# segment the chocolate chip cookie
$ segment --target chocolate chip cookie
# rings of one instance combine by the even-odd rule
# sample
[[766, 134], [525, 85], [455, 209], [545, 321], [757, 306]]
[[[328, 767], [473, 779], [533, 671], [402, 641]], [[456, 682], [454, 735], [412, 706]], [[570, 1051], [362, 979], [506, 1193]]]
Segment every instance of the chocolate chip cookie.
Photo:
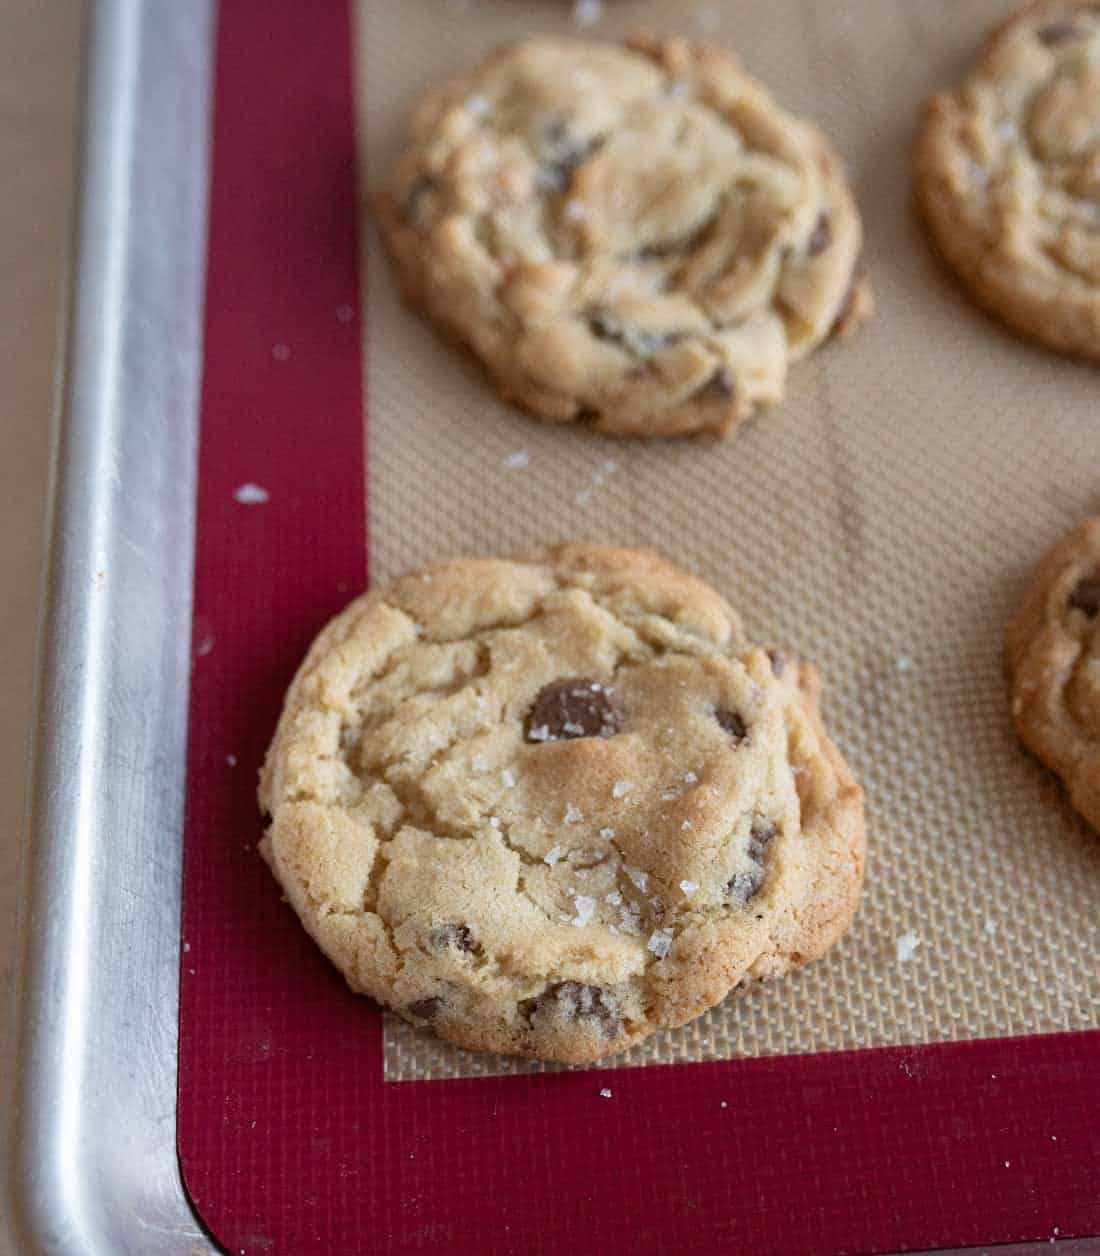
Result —
[[819, 720], [817, 676], [811, 666], [749, 644], [731, 607], [711, 589], [651, 553], [597, 546], [567, 545], [511, 560], [459, 560], [409, 575], [356, 600], [319, 635], [291, 687], [262, 775], [259, 803], [271, 816], [261, 849], [304, 925], [353, 986], [460, 1046], [579, 1063], [625, 1049], [662, 1027], [682, 1025], [725, 997], [741, 979], [772, 977], [820, 956], [843, 934], [856, 908], [865, 851], [862, 794]]
[[706, 431], [720, 433], [783, 395], [789, 362], [855, 326], [870, 311], [870, 290], [859, 266], [862, 225], [838, 157], [817, 130], [781, 109], [722, 49], [674, 40], [634, 40], [627, 46], [542, 38], [505, 47], [475, 70], [427, 96], [413, 114], [409, 147], [377, 204], [378, 217], [407, 297], [480, 358], [506, 397], [552, 423], [586, 420], [605, 433], [650, 436]]
[[970, 75], [959, 88], [937, 95], [930, 103], [916, 153], [916, 186], [923, 213], [943, 254], [979, 303], [1025, 336], [1065, 353], [1100, 359], [1100, 4], [1074, 0], [1046, 0], [1020, 11], [993, 34]]
[[1011, 679], [1013, 720], [1024, 744], [1065, 782], [1072, 805], [1100, 831], [1100, 515], [1085, 521], [1064, 539], [1042, 561], [1022, 605], [1007, 632], [1007, 660]]

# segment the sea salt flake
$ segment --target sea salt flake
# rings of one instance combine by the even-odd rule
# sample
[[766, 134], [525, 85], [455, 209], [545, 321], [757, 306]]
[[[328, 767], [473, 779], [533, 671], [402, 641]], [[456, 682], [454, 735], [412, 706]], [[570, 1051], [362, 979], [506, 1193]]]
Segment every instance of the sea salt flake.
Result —
[[478, 117], [486, 117], [490, 111], [491, 107], [490, 101], [483, 95], [478, 94], [470, 97], [466, 100], [466, 107], [468, 111]]
[[621, 780], [615, 782], [612, 789], [612, 796], [617, 799], [626, 796], [630, 791], [632, 787], [632, 782]]
[[533, 727], [528, 731], [528, 740], [535, 742], [543, 742], [551, 739], [551, 734], [550, 729], [548, 725], [541, 725], [543, 726]]
[[692, 829], [692, 825], [691, 821], [685, 819], [681, 825], [681, 831], [688, 831]]
[[556, 844], [544, 855], [543, 859], [546, 864], [552, 867], [560, 861], [564, 854], [564, 850], [561, 846]]
[[668, 929], [654, 931], [647, 943], [647, 949], [659, 959], [665, 958], [671, 950], [673, 935], [672, 930]]
[[254, 483], [247, 482], [238, 486], [232, 494], [237, 503], [249, 505], [266, 503], [270, 497], [269, 491]]
[[594, 25], [599, 22], [603, 14], [603, 0], [575, 0], [573, 11], [573, 20], [578, 26], [587, 27]]
[[609, 1088], [602, 1088], [599, 1093], [602, 1098], [609, 1099], [612, 1097], [612, 1090]]
[[984, 931], [988, 937], [994, 937], [998, 930], [998, 924], [994, 919], [987, 917], [984, 922]]
[[575, 737], [583, 736], [585, 731], [583, 726], [574, 722], [566, 721], [563, 726], [563, 730], [567, 735]]
[[530, 456], [527, 450], [518, 450], [506, 456], [503, 460], [504, 467], [508, 469], [521, 469], [527, 467], [530, 462]]
[[686, 895], [691, 896], [699, 889], [699, 884], [693, 881], [687, 880], [682, 880], [679, 884], [682, 892]]
[[664, 801], [668, 801], [673, 800], [679, 797], [678, 791], [674, 790], [666, 790], [661, 795], [661, 799]]
[[590, 896], [579, 895], [574, 897], [574, 904], [576, 911], [576, 915], [572, 922], [573, 926], [578, 928], [587, 926], [593, 918], [596, 908], [596, 900]]
[[684, 776], [685, 783], [690, 784], [694, 784], [698, 782], [698, 776], [692, 771], [688, 771]]
[[191, 951], [191, 945], [187, 942], [183, 942], [183, 951], [186, 953]]
[[724, 1109], [728, 1108], [728, 1103], [725, 1101], [721, 1101], [720, 1106], [720, 1108]]
[[648, 874], [642, 869], [629, 865], [624, 865], [624, 870], [626, 874], [639, 891], [643, 893], [647, 891], [649, 879]]
[[482, 755], [478, 754], [473, 756], [472, 761], [472, 765], [475, 771], [480, 772], [487, 771], [489, 766], [488, 760]]
[[565, 823], [578, 823], [583, 821], [584, 817], [583, 812], [572, 804], [568, 804], [565, 812], [564, 819]]
[[513, 772], [508, 769], [504, 769], [501, 773], [501, 780], [504, 787], [510, 789], [515, 787], [517, 780]]
[[491, 828], [495, 830], [500, 830], [500, 819], [495, 816], [490, 816], [488, 822]]
[[640, 915], [638, 909], [632, 905], [626, 905], [620, 908], [620, 926], [625, 933], [636, 935], [641, 932], [640, 923]]
[[895, 665], [897, 670], [902, 673], [910, 672], [912, 665], [912, 661], [910, 657], [904, 654], [898, 656], [895, 661]]
[[587, 209], [583, 202], [575, 199], [568, 200], [564, 207], [564, 216], [567, 221], [579, 221], [584, 219], [587, 214]]
[[907, 962], [912, 959], [917, 949], [921, 945], [921, 941], [915, 933], [907, 932], [899, 937], [896, 942], [896, 948], [897, 962], [902, 963]]
[[606, 827], [599, 830], [599, 836], [604, 840], [609, 841], [614, 838], [615, 833], [614, 828]]
[[604, 901], [611, 906], [620, 906], [622, 903], [622, 895], [617, 891], [613, 891], [605, 895]]

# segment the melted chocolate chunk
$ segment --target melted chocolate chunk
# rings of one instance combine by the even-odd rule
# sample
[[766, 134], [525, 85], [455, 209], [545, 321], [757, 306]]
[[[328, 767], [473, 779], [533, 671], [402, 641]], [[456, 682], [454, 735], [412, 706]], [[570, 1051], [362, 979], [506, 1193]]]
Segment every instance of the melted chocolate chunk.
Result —
[[734, 875], [727, 884], [726, 893], [737, 905], [744, 905], [759, 892], [766, 878], [765, 856], [767, 847], [777, 833], [775, 827], [770, 821], [758, 820], [753, 823], [746, 851], [752, 864], [749, 868]]
[[717, 708], [714, 713], [714, 717], [723, 730], [728, 733], [733, 740], [735, 745], [739, 745], [748, 736], [748, 729], [742, 717], [734, 712], [724, 708]]
[[807, 244], [807, 250], [808, 256], [813, 257], [818, 255], [826, 249], [832, 238], [830, 217], [826, 212], [822, 211]]
[[431, 932], [430, 939], [430, 944], [438, 949], [450, 948], [469, 953], [479, 949], [479, 945], [474, 938], [468, 926], [454, 923], [439, 927]]
[[543, 1016], [564, 1015], [567, 1019], [575, 1021], [589, 1021], [595, 1023], [606, 1037], [611, 1038], [617, 1034], [621, 1024], [621, 1018], [616, 1000], [609, 992], [601, 988], [572, 981], [565, 981], [551, 986], [535, 999], [526, 1000], [520, 1004], [520, 1010], [532, 1023]]
[[1094, 618], [1100, 611], [1100, 574], [1081, 579], [1069, 595], [1067, 604], [1069, 608], [1082, 611], [1090, 618]]
[[406, 1007], [406, 1011], [415, 1018], [425, 1020], [432, 1020], [438, 1013], [442, 1006], [442, 1000], [437, 997], [428, 997], [414, 1002]]
[[547, 684], [536, 696], [527, 718], [525, 730], [526, 741], [533, 742], [598, 736], [607, 737], [620, 733], [624, 720], [624, 713], [613, 689], [591, 678], [570, 678]]
[[1052, 23], [1040, 27], [1036, 33], [1039, 40], [1043, 45], [1049, 47], [1058, 45], [1084, 36], [1085, 32], [1071, 21], [1066, 20]]

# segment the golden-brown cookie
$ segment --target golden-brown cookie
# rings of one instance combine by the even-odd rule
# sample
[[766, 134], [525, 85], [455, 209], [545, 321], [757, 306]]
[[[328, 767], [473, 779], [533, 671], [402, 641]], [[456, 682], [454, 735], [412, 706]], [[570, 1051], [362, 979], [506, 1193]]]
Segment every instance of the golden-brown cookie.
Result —
[[936, 95], [930, 103], [916, 152], [915, 171], [917, 193], [924, 215], [945, 258], [981, 305], [1027, 337], [1068, 354], [1100, 359], [1100, 5], [1084, 0], [1044, 0], [1019, 12], [992, 34], [972, 73], [959, 88]]
[[857, 267], [862, 227], [838, 157], [817, 130], [782, 110], [726, 51], [679, 40], [636, 40], [629, 46], [540, 38], [505, 47], [467, 75], [430, 94], [413, 113], [410, 143], [377, 207], [381, 226], [407, 297], [480, 358], [506, 397], [553, 423], [589, 420], [602, 432], [642, 436], [726, 430], [784, 392], [788, 363], [856, 324], [870, 311], [870, 288]]
[[572, 544], [513, 560], [459, 560], [411, 574], [352, 603], [317, 638], [291, 687], [262, 776], [260, 804], [271, 815], [262, 850], [306, 928], [356, 988], [464, 1047], [578, 1063], [623, 1050], [662, 1027], [682, 1025], [725, 997], [743, 977], [772, 977], [819, 956], [843, 934], [856, 908], [864, 851], [862, 794], [820, 723], [814, 669], [747, 643], [732, 608], [711, 589], [651, 553]]
[[1065, 782], [1073, 806], [1100, 831], [1100, 515], [1087, 520], [1065, 538], [1041, 561], [1026, 597], [1007, 631], [1006, 650], [1012, 689], [1012, 713], [1017, 732], [1027, 747]]

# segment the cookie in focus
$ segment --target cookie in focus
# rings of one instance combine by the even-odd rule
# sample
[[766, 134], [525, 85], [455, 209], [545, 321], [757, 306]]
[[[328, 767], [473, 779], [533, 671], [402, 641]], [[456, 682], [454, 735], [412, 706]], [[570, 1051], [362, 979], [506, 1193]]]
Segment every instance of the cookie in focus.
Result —
[[304, 925], [352, 986], [458, 1046], [578, 1064], [624, 1050], [661, 1028], [684, 1025], [724, 998], [741, 979], [775, 977], [822, 955], [846, 930], [856, 908], [865, 856], [862, 793], [821, 723], [814, 669], [748, 643], [734, 611], [711, 588], [649, 552], [569, 544], [511, 560], [462, 559], [409, 575], [357, 599], [318, 636], [292, 685], [261, 777], [260, 804], [271, 817], [261, 849]]
[[871, 310], [870, 288], [860, 268], [861, 222], [838, 157], [819, 131], [785, 111], [720, 48], [673, 39], [635, 39], [628, 46], [541, 38], [504, 47], [471, 72], [428, 95], [413, 112], [408, 146], [377, 204], [378, 219], [407, 299], [480, 358], [505, 398], [554, 423], [586, 421], [602, 432], [639, 436], [723, 432], [784, 395], [789, 364], [859, 323]]
[[966, 82], [931, 99], [916, 150], [915, 171], [917, 196], [926, 220], [944, 257], [980, 305], [1024, 336], [1066, 354], [1100, 360], [1100, 6], [1085, 0], [1045, 0], [1020, 11], [992, 34]]

